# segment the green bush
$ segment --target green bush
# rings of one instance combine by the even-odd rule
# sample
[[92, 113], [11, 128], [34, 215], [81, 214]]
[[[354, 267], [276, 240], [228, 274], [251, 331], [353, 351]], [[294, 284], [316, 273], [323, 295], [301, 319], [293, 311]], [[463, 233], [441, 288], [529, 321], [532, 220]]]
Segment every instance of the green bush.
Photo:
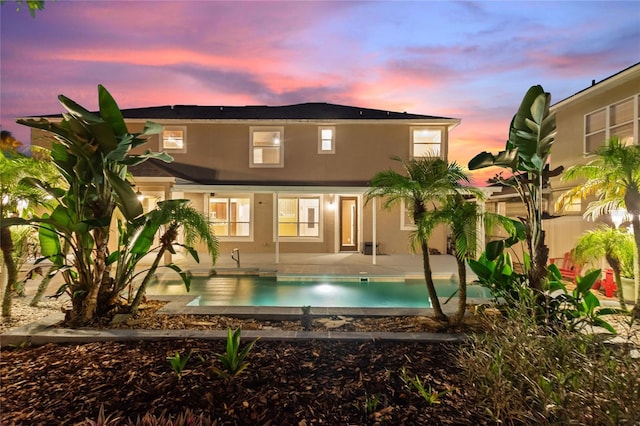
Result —
[[631, 355], [631, 345], [614, 345], [606, 342], [603, 336], [560, 330], [550, 333], [548, 328], [537, 323], [535, 317], [527, 314], [526, 307], [507, 311], [506, 319], [502, 314], [490, 321], [487, 333], [473, 336], [470, 343], [463, 348], [460, 358], [468, 388], [476, 395], [477, 401], [468, 403], [482, 406], [491, 421], [509, 424], [595, 424], [599, 425], [638, 424], [640, 420], [640, 365]]

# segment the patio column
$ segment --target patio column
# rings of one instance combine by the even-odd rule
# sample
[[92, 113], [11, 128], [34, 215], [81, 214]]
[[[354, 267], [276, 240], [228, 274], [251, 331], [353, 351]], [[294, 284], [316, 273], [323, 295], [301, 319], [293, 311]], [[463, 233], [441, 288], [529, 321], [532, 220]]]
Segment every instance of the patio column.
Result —
[[273, 217], [275, 233], [275, 264], [279, 264], [279, 240], [278, 217], [278, 212], [279, 194], [277, 191], [275, 194], [275, 199], [273, 213]]
[[372, 234], [372, 264], [376, 266], [377, 258], [376, 260], [377, 250], [377, 232], [376, 228], [377, 214], [376, 199], [375, 197], [371, 200], [373, 201], [372, 208], [372, 221], [373, 225]]

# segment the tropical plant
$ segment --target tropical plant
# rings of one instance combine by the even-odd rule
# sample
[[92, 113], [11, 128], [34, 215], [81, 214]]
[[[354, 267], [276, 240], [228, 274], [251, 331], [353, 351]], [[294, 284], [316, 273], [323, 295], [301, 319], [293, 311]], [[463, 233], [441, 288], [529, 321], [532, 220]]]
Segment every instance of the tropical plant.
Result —
[[505, 249], [505, 240], [497, 240], [488, 243], [485, 250], [477, 260], [469, 259], [468, 262], [471, 270], [476, 274], [479, 284], [489, 289], [496, 302], [504, 303], [508, 306], [518, 304], [522, 294], [528, 287], [528, 279], [527, 275], [516, 271], [511, 255]]
[[552, 327], [551, 331], [555, 332], [559, 327], [568, 329], [573, 331], [580, 330], [585, 326], [596, 326], [604, 328], [612, 334], [616, 334], [614, 327], [602, 317], [607, 315], [624, 313], [626, 311], [615, 308], [602, 308], [599, 299], [590, 291], [601, 275], [601, 269], [592, 270], [583, 276], [576, 276], [576, 286], [569, 294], [563, 282], [561, 274], [556, 265], [549, 265], [549, 274], [543, 307], [545, 311], [547, 323]]
[[480, 153], [470, 160], [468, 167], [472, 170], [493, 166], [505, 168], [510, 172], [508, 177], [501, 173], [489, 181], [498, 183], [515, 189], [526, 208], [526, 217], [520, 218], [526, 230], [528, 256], [525, 261], [529, 287], [542, 293], [548, 257], [548, 249], [545, 243], [545, 233], [542, 227], [543, 201], [543, 187], [549, 177], [559, 174], [562, 168], [549, 172], [548, 167], [549, 157], [556, 133], [555, 114], [549, 111], [551, 95], [545, 92], [540, 85], [530, 87], [525, 95], [521, 104], [511, 123], [505, 150], [495, 155], [485, 151]]
[[[117, 260], [114, 290], [113, 296], [117, 297], [126, 286], [132, 284], [132, 280], [139, 274], [146, 273], [137, 290], [129, 309], [132, 314], [137, 314], [138, 309], [147, 288], [166, 252], [176, 254], [175, 246], [181, 247], [199, 263], [199, 256], [193, 245], [196, 240], [203, 240], [211, 257], [212, 263], [215, 264], [217, 256], [218, 242], [212, 232], [206, 217], [199, 211], [188, 205], [189, 200], [169, 200], [158, 203], [158, 207], [143, 216], [140, 228], [137, 220], [122, 236], [120, 249], [110, 256], [110, 261]], [[150, 267], [140, 272], [136, 272], [136, 267], [143, 258], [150, 252], [155, 252], [155, 257]], [[190, 285], [190, 275], [182, 271], [176, 264], [169, 264], [165, 266], [177, 271], [189, 291]], [[151, 248], [156, 234], [162, 228], [158, 248]], [[185, 244], [175, 242], [182, 228]]]
[[[133, 221], [143, 214], [142, 207], [127, 178], [127, 167], [143, 162], [149, 158], [171, 161], [171, 157], [163, 153], [153, 153], [149, 151], [139, 155], [131, 155], [130, 151], [145, 143], [147, 137], [160, 131], [160, 125], [148, 121], [142, 133], [135, 134], [128, 131], [121, 112], [111, 94], [102, 85], [98, 86], [99, 112], [94, 114], [63, 95], [58, 96], [60, 103], [67, 110], [59, 124], [45, 119], [19, 119], [18, 123], [44, 131], [56, 137], [51, 149], [51, 158], [67, 183], [68, 189], [56, 186], [39, 179], [22, 179], [32, 186], [44, 190], [58, 201], [58, 205], [51, 213], [33, 217], [30, 221], [38, 224], [42, 254], [51, 260], [58, 268], [64, 278], [66, 289], [72, 297], [72, 307], [68, 318], [72, 323], [81, 324], [89, 322], [97, 315], [103, 315], [111, 309], [110, 302], [114, 300], [114, 281], [110, 274], [109, 252], [108, 245], [110, 227], [116, 210], [120, 212], [126, 221]], [[71, 260], [67, 261], [63, 249], [65, 242], [69, 247]]]
[[26, 223], [15, 223], [14, 220], [26, 217], [38, 207], [49, 205], [46, 194], [43, 190], [23, 184], [23, 178], [32, 177], [52, 181], [57, 179], [55, 170], [50, 162], [39, 159], [37, 157], [46, 157], [46, 151], [33, 149], [35, 155], [31, 157], [21, 153], [17, 150], [22, 144], [14, 138], [9, 131], [1, 131], [0, 158], [0, 247], [2, 251], [3, 263], [7, 271], [7, 285], [4, 292], [2, 308], [2, 316], [11, 316], [11, 297], [17, 282], [19, 268], [14, 257], [14, 242], [10, 227], [18, 224], [25, 225]]
[[[634, 238], [636, 249], [640, 248], [640, 146], [636, 145], [624, 146], [617, 137], [612, 137], [606, 144], [595, 151], [596, 158], [586, 164], [580, 164], [570, 167], [562, 174], [561, 179], [565, 181], [570, 181], [581, 179], [581, 183], [565, 192], [557, 199], [557, 208], [562, 209], [577, 199], [589, 199], [595, 196], [597, 198], [589, 203], [584, 213], [585, 217], [593, 219], [620, 208], [625, 209], [631, 217]], [[636, 298], [640, 301], [640, 286]], [[637, 261], [640, 267], [640, 256]]]
[[401, 379], [409, 391], [415, 390], [427, 403], [429, 405], [441, 404], [441, 398], [452, 391], [452, 389], [441, 391], [437, 391], [432, 388], [430, 384], [425, 387], [425, 385], [417, 374], [413, 376], [407, 372], [406, 367], [402, 367], [400, 372], [401, 374]]
[[618, 295], [621, 308], [626, 310], [626, 306], [622, 290], [621, 275], [625, 265], [631, 265], [633, 261], [634, 243], [633, 238], [629, 233], [604, 225], [586, 232], [580, 236], [573, 251], [576, 261], [588, 264], [598, 262], [604, 257], [612, 269], [618, 290]]
[[184, 371], [185, 367], [191, 356], [191, 352], [188, 352], [185, 356], [181, 356], [177, 350], [173, 356], [167, 356], [167, 360], [178, 378], [178, 380], [181, 380], [183, 371]]
[[395, 156], [394, 160], [401, 162], [405, 174], [389, 169], [377, 173], [370, 182], [370, 187], [366, 193], [367, 200], [377, 197], [385, 198], [384, 207], [389, 209], [403, 200], [410, 210], [417, 229], [411, 234], [410, 243], [413, 250], [420, 246], [422, 254], [426, 286], [435, 316], [438, 320], [447, 321], [447, 317], [442, 310], [433, 279], [429, 256], [428, 241], [438, 221], [428, 213], [435, 209], [438, 205], [446, 202], [447, 198], [456, 194], [477, 194], [476, 189], [462, 185], [469, 182], [468, 177], [457, 163], [448, 163], [440, 157], [425, 157], [403, 160]]
[[227, 331], [226, 352], [223, 354], [217, 352], [216, 357], [222, 364], [222, 369], [212, 366], [211, 369], [215, 374], [230, 382], [249, 366], [249, 362], [245, 360], [247, 356], [259, 338], [257, 338], [245, 345], [243, 349], [240, 349], [241, 337], [241, 328], [237, 328], [233, 333], [229, 327]]
[[[480, 221], [484, 223], [484, 228], [489, 230], [499, 225], [511, 235], [515, 235], [516, 227], [513, 220], [497, 214], [487, 212], [481, 213], [478, 202], [468, 200], [460, 194], [449, 196], [442, 206], [438, 208], [432, 213], [437, 223], [443, 223], [449, 227], [451, 234], [458, 272], [458, 289], [456, 293], [458, 298], [458, 308], [452, 323], [460, 323], [465, 315], [467, 300], [467, 273], [466, 268], [467, 262], [476, 258], [477, 254], [478, 233], [480, 230], [478, 226]], [[477, 193], [476, 197], [481, 199]]]

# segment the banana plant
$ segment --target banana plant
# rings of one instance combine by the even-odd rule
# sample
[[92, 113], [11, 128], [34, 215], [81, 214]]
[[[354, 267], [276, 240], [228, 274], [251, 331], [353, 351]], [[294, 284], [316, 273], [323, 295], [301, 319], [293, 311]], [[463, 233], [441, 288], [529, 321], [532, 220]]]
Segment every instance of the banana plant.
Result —
[[[159, 124], [147, 122], [142, 133], [129, 133], [121, 112], [112, 96], [103, 86], [98, 85], [99, 112], [93, 113], [63, 95], [58, 96], [59, 102], [66, 111], [60, 123], [44, 119], [18, 119], [17, 123], [41, 130], [53, 136], [51, 158], [66, 182], [66, 188], [58, 187], [37, 179], [25, 179], [27, 183], [42, 189], [57, 200], [58, 205], [50, 214], [32, 218], [31, 222], [39, 223], [42, 253], [51, 259], [62, 273], [67, 291], [72, 297], [71, 321], [81, 324], [91, 321], [95, 316], [110, 308], [102, 302], [110, 300], [114, 289], [109, 270], [109, 251], [108, 246], [109, 232], [114, 212], [119, 209], [126, 221], [133, 221], [143, 213], [142, 207], [127, 177], [128, 166], [138, 164], [152, 157], [169, 163], [173, 159], [166, 154], [147, 151], [138, 155], [132, 155], [131, 150], [145, 143], [150, 135], [159, 133], [162, 128]], [[62, 253], [63, 241], [70, 247], [71, 260]]]
[[549, 252], [544, 241], [545, 236], [542, 228], [543, 200], [543, 189], [546, 179], [562, 172], [562, 167], [552, 171], [548, 170], [549, 157], [556, 133], [556, 125], [555, 114], [549, 111], [551, 95], [545, 92], [541, 85], [531, 87], [526, 93], [518, 110], [511, 121], [508, 141], [504, 150], [494, 155], [486, 151], [478, 154], [469, 161], [468, 168], [474, 170], [494, 166], [500, 167], [507, 170], [509, 175], [505, 176], [501, 173], [489, 181], [514, 188], [525, 205], [527, 213], [521, 220], [526, 229], [526, 238], [530, 259], [530, 266], [527, 271], [529, 285], [532, 289], [542, 292]]

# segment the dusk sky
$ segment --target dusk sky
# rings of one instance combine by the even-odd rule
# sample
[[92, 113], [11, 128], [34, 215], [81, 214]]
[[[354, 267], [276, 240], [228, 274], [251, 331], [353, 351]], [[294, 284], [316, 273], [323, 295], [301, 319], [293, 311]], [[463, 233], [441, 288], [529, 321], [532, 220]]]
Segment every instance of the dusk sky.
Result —
[[450, 135], [450, 158], [465, 166], [470, 158], [481, 150], [497, 151], [504, 148], [509, 123], [528, 87], [540, 83], [555, 103], [611, 75], [640, 61], [640, 1], [466, 2], [331, 1], [324, 2], [109, 1], [48, 1], [33, 19], [25, 8], [16, 13], [16, 3], [10, 0], [0, 7], [1, 66], [0, 99], [2, 129], [11, 131], [18, 139], [28, 143], [28, 129], [15, 123], [15, 117], [63, 112], [56, 98], [62, 93], [90, 109], [97, 109], [97, 84], [104, 84], [122, 108], [178, 104], [217, 105], [282, 105], [306, 102], [324, 102], [422, 114], [460, 118], [462, 122]]

